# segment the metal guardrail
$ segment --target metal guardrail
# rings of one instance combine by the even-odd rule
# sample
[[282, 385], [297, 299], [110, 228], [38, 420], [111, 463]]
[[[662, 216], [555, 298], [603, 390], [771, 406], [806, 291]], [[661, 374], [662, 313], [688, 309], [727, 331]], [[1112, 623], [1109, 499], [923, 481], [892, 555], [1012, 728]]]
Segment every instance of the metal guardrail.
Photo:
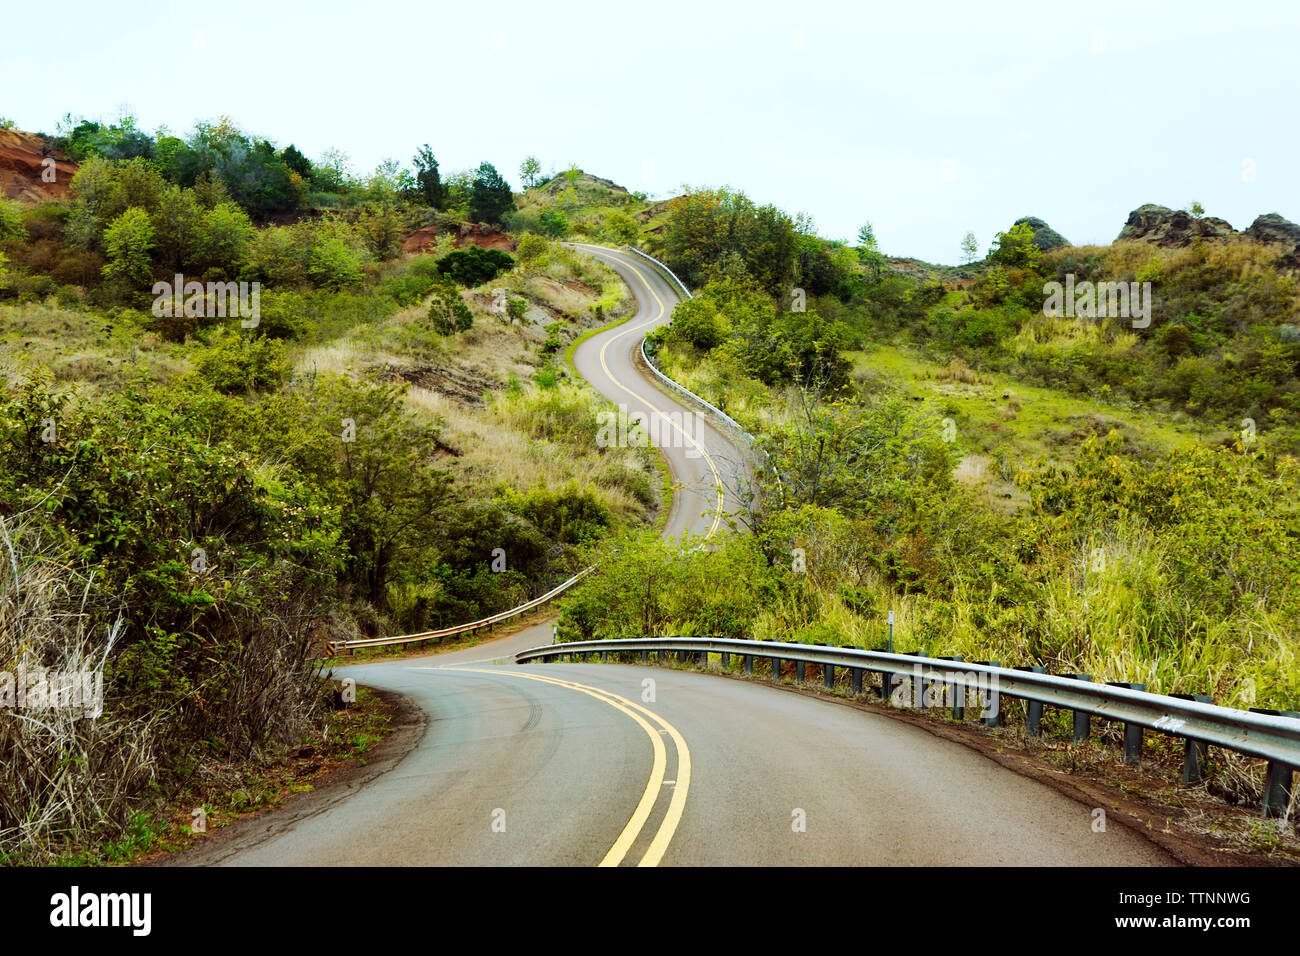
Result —
[[[541, 597], [496, 615], [477, 621], [444, 629], [401, 636], [331, 642], [327, 645], [331, 657], [343, 649], [352, 652], [356, 649], [408, 644], [470, 632], [515, 617], [547, 602], [570, 588], [593, 570], [594, 566], [584, 570]], [[753, 438], [733, 419], [702, 398], [689, 391], [656, 368], [645, 352], [644, 336], [641, 342], [641, 352], [648, 368], [661, 380], [687, 397], [709, 409], [751, 442]], [[688, 299], [692, 297], [690, 292], [668, 267], [658, 260], [628, 245], [629, 250], [654, 264], [668, 276]]]
[[631, 252], [650, 262], [659, 268], [665, 274], [666, 274], [688, 300], [694, 297], [684, 284], [664, 263], [642, 251], [630, 245], [624, 246]]
[[1300, 713], [1244, 711], [1212, 704], [1204, 697], [1162, 695], [1146, 692], [1142, 685], [1093, 683], [1088, 675], [1061, 676], [1044, 673], [1042, 668], [1003, 668], [996, 662], [965, 662], [958, 658], [934, 658], [845, 647], [707, 637], [672, 637], [572, 642], [527, 649], [516, 654], [516, 663], [555, 661], [566, 654], [573, 658], [599, 652], [603, 661], [611, 654], [638, 653], [644, 663], [652, 652], [675, 652], [684, 664], [690, 655], [722, 654], [725, 667], [729, 655], [741, 656], [744, 673], [752, 676], [755, 659], [769, 659], [774, 680], [780, 677], [780, 661], [796, 662], [796, 679], [802, 682], [805, 664], [822, 665], [824, 686], [834, 687], [834, 667], [849, 668], [853, 693], [862, 693], [863, 673], [881, 674], [880, 696], [924, 710], [950, 706], [954, 717], [964, 716], [967, 693], [973, 689], [994, 703], [986, 722], [995, 726], [999, 718], [997, 700], [1002, 696], [1026, 700], [1026, 732], [1031, 736], [1039, 735], [1043, 705], [1074, 711], [1074, 739], [1077, 744], [1089, 737], [1091, 716], [1125, 724], [1125, 761], [1136, 762], [1140, 757], [1144, 729], [1186, 740], [1183, 782], [1200, 781], [1210, 745], [1269, 761], [1265, 784], [1264, 813], [1280, 817], [1289, 804], [1293, 771], [1300, 766]]
[[[711, 412], [728, 426], [737, 432], [752, 444], [755, 439], [736, 420], [708, 401], [683, 386], [660, 370], [651, 359], [646, 349], [646, 338], [642, 337], [640, 348], [643, 361], [656, 378], [680, 394]], [[663, 262], [629, 245], [624, 248], [653, 264], [674, 283], [687, 299], [694, 298], [681, 280]]]
[[358, 648], [365, 648], [407, 644], [469, 632], [510, 619], [548, 602], [569, 589], [594, 570], [596, 566], [591, 566], [578, 573], [555, 588], [537, 598], [511, 609], [477, 621], [444, 629], [394, 637], [371, 638], [348, 641], [330, 642], [328, 646], [331, 657], [341, 650], [353, 651]]
[[641, 354], [647, 367], [658, 379], [685, 397], [703, 407], [715, 415], [751, 443], [755, 440], [739, 423], [720, 409], [689, 390], [658, 369], [650, 358], [645, 347], [646, 340], [643, 336], [640, 346]]

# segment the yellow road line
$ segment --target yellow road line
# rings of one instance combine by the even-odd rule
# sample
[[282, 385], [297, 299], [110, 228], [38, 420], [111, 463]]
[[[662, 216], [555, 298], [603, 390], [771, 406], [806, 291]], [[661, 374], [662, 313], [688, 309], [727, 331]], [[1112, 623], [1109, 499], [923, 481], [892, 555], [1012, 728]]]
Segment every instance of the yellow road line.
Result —
[[611, 382], [638, 401], [643, 403], [684, 436], [695, 448], [705, 460], [713, 476], [717, 493], [717, 501], [714, 520], [705, 536], [706, 540], [716, 532], [725, 510], [725, 496], [720, 474], [712, 458], [704, 447], [685, 431], [665, 413], [648, 400], [632, 391], [614, 376], [607, 362], [607, 351], [614, 342], [632, 332], [639, 331], [665, 314], [666, 310], [662, 301], [643, 274], [635, 264], [593, 251], [593, 247], [584, 247], [590, 255], [607, 262], [616, 261], [630, 269], [637, 275], [657, 304], [658, 313], [641, 325], [621, 331], [607, 340], [600, 352], [600, 363]]
[[[602, 867], [618, 866], [639, 837], [665, 783], [666, 767], [666, 751], [660, 733], [665, 732], [672, 738], [678, 754], [678, 772], [668, 809], [649, 847], [637, 866], [658, 866], [680, 823], [689, 788], [691, 768], [690, 753], [685, 741], [676, 728], [654, 712], [610, 691], [554, 677], [503, 670], [484, 670], [465, 667], [459, 669], [469, 672], [534, 680], [579, 691], [611, 705], [636, 721], [651, 739], [654, 757], [650, 778], [633, 814], [612, 847], [598, 865]], [[665, 731], [657, 732], [639, 714], [644, 714], [660, 725]]]

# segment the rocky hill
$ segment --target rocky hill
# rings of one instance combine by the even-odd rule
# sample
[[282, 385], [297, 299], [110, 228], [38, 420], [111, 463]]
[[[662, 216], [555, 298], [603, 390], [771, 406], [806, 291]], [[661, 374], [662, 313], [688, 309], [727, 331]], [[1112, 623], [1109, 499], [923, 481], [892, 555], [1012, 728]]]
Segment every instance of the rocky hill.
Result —
[[1146, 204], [1133, 211], [1117, 237], [1117, 241], [1140, 241], [1163, 247], [1187, 247], [1198, 241], [1225, 241], [1240, 236], [1277, 248], [1281, 268], [1300, 271], [1300, 226], [1274, 213], [1261, 215], [1244, 231], [1238, 232], [1225, 220], [1213, 217], [1196, 217], [1187, 212], [1153, 204]]

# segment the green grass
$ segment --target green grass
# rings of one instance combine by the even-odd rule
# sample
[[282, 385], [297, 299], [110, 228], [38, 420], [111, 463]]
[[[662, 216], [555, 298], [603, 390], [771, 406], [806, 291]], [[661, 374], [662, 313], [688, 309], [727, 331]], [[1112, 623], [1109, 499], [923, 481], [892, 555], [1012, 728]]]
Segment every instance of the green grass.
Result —
[[986, 483], [994, 496], [1020, 504], [1024, 498], [1010, 483], [1016, 471], [1044, 458], [1068, 464], [1082, 440], [1091, 434], [1103, 435], [1113, 430], [1122, 437], [1124, 452], [1146, 458], [1171, 450], [1220, 439], [1228, 434], [1190, 421], [1182, 424], [1167, 414], [1129, 407], [1100, 397], [1090, 398], [1047, 387], [1025, 384], [1008, 374], [979, 371], [972, 382], [948, 377], [948, 366], [927, 360], [912, 349], [890, 345], [880, 345], [846, 354], [853, 362], [853, 377], [868, 388], [882, 379], [896, 386], [939, 420], [952, 419], [956, 460], [972, 456], [957, 473], [971, 484]]

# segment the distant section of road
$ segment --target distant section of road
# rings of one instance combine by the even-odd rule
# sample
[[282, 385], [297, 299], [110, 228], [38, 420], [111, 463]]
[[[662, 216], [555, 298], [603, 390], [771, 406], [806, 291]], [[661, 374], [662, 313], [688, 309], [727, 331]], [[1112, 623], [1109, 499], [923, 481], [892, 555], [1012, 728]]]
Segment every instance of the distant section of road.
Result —
[[633, 319], [580, 345], [572, 357], [578, 373], [611, 402], [633, 415], [643, 415], [679, 487], [664, 533], [675, 536], [685, 531], [697, 534], [715, 534], [726, 527], [726, 515], [741, 508], [736, 494], [748, 473], [741, 453], [711, 421], [707, 412], [681, 404], [641, 374], [636, 365], [644, 335], [669, 320], [672, 308], [681, 298], [673, 285], [651, 264], [625, 251], [578, 244], [574, 247], [611, 267], [621, 276], [636, 297], [639, 309]]

